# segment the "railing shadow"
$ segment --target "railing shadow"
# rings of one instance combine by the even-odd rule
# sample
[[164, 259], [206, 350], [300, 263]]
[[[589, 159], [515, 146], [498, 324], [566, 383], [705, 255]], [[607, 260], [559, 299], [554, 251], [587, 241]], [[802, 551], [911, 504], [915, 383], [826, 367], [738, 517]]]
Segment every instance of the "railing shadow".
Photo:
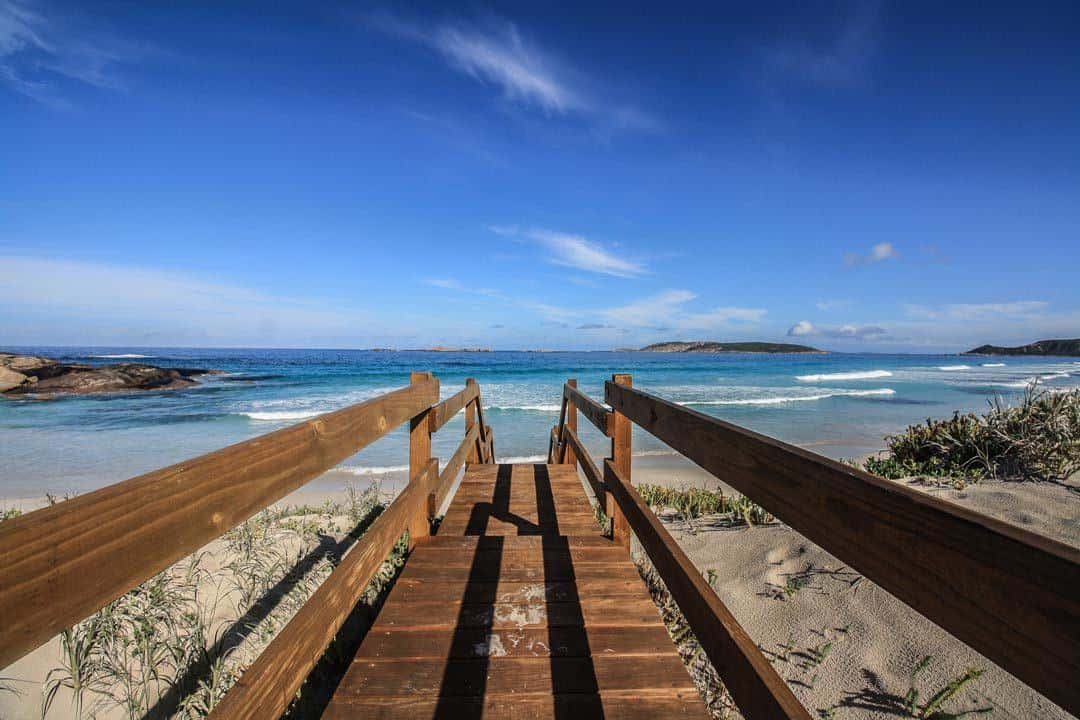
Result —
[[317, 564], [328, 558], [335, 566], [381, 513], [384, 508], [378, 507], [371, 511], [339, 542], [327, 535], [320, 534], [318, 544], [297, 561], [278, 582], [271, 587], [239, 617], [223, 630], [198, 661], [190, 665], [186, 669], [143, 717], [143, 720], [161, 720], [175, 715], [184, 699], [210, 678], [216, 661], [227, 656], [244, 642], [255, 630], [260, 623], [268, 617]]

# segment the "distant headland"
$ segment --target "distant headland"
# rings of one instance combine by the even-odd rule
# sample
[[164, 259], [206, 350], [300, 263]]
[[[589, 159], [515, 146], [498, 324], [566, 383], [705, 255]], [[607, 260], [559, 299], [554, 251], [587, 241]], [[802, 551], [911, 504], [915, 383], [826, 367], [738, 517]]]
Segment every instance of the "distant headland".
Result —
[[971, 355], [1031, 355], [1038, 356], [1042, 355], [1051, 356], [1080, 356], [1080, 339], [1051, 339], [1037, 341], [1026, 345], [1011, 347], [996, 346], [987, 344], [972, 349], [962, 354]]
[[0, 352], [0, 394], [11, 395], [31, 394], [41, 396], [65, 393], [77, 394], [106, 393], [175, 389], [197, 384], [194, 376], [216, 373], [220, 371], [194, 368], [163, 368], [141, 363], [120, 363], [97, 366], [60, 362], [51, 358]]
[[788, 343], [744, 342], [721, 343], [712, 341], [670, 341], [647, 345], [638, 351], [643, 352], [660, 352], [671, 353], [692, 352], [715, 353], [811, 353], [824, 354], [824, 351], [808, 346]]

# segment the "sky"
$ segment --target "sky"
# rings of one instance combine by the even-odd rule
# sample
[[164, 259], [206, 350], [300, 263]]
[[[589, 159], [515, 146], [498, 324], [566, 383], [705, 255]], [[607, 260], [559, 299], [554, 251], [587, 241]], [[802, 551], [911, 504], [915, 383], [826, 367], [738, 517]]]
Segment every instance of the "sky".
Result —
[[612, 349], [665, 340], [782, 341], [850, 352], [938, 352], [1080, 334], [1080, 5], [1074, 3], [844, 2], [667, 4], [493, 4], [159, 3], [0, 0], [0, 345], [406, 348], [446, 345], [496, 348]]

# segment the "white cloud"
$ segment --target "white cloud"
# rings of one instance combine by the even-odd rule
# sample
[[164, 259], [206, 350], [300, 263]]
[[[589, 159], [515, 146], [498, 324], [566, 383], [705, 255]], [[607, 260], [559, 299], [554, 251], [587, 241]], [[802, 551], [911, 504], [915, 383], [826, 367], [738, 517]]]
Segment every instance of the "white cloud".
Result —
[[1010, 301], [1012, 302], [947, 304], [940, 306], [933, 306], [910, 304], [903, 306], [909, 316], [922, 319], [945, 319], [966, 320], [989, 319], [996, 317], [1021, 318], [1040, 316], [1050, 305], [1045, 301]]
[[673, 330], [708, 330], [734, 322], [749, 323], [760, 321], [768, 311], [758, 308], [720, 307], [704, 312], [688, 312], [684, 306], [698, 297], [692, 291], [672, 289], [625, 305], [600, 311], [601, 315], [622, 324], [640, 327], [659, 326]]
[[377, 14], [370, 18], [371, 24], [383, 31], [432, 48], [444, 57], [451, 68], [480, 82], [498, 88], [506, 100], [539, 110], [549, 116], [577, 115], [600, 119], [614, 128], [647, 130], [655, 127], [655, 121], [636, 107], [620, 104], [585, 89], [590, 84], [581, 72], [574, 70], [524, 36], [513, 22], [493, 20], [483, 23], [460, 22], [428, 28], [387, 14]]
[[646, 268], [639, 263], [619, 257], [607, 250], [579, 235], [536, 229], [526, 232], [527, 236], [544, 246], [548, 252], [546, 258], [548, 262], [596, 273], [626, 278], [640, 276], [647, 272]]
[[32, 344], [47, 337], [64, 342], [84, 341], [97, 342], [102, 338], [114, 338], [128, 344], [152, 336], [172, 346], [190, 339], [218, 344], [263, 344], [283, 341], [304, 343], [320, 338], [355, 336], [355, 329], [371, 322], [368, 313], [327, 301], [274, 295], [238, 285], [218, 282], [175, 271], [23, 256], [0, 256], [0, 292], [10, 325], [24, 322], [35, 334], [28, 337]]
[[872, 264], [900, 257], [899, 253], [891, 243], [887, 242], [883, 242], [874, 245], [868, 254], [864, 255], [852, 252], [845, 253], [844, 258], [845, 263], [849, 266], [866, 265]]
[[117, 65], [138, 56], [141, 52], [115, 38], [88, 37], [84, 27], [79, 34], [38, 12], [22, 0], [0, 0], [0, 82], [12, 90], [43, 103], [59, 107], [67, 106], [57, 87], [57, 80], [75, 81], [100, 88], [119, 89], [122, 83], [116, 71]]
[[884, 328], [874, 325], [864, 325], [846, 324], [838, 326], [817, 326], [806, 319], [798, 322], [789, 329], [787, 335], [793, 337], [809, 337], [814, 336], [838, 339], [853, 339], [857, 340], [882, 339], [888, 335], [888, 331]]
[[823, 300], [816, 303], [815, 304], [818, 310], [825, 312], [844, 308], [851, 304], [850, 302], [845, 300]]

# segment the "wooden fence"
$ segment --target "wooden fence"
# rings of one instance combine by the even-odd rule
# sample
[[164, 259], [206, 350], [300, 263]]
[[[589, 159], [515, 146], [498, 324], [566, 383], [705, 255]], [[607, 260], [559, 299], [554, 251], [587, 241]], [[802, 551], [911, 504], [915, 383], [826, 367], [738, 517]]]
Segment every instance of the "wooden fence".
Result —
[[[439, 404], [439, 381], [429, 373], [412, 373], [409, 385], [385, 395], [153, 472], [0, 523], [0, 667], [5, 667], [59, 633], [408, 421], [410, 426], [410, 482], [354, 545], [322, 585], [215, 708], [213, 718], [277, 717], [283, 712], [395, 544], [408, 531], [411, 540], [430, 533], [430, 521], [465, 462], [495, 462], [492, 430], [484, 424], [479, 384], [470, 379], [461, 391]], [[431, 453], [431, 435], [464, 408], [465, 438], [441, 471]]]
[[[606, 407], [579, 391], [573, 379], [565, 384], [559, 423], [552, 431], [548, 457], [551, 462], [578, 462], [601, 507], [613, 521], [613, 538], [625, 544], [634, 533], [745, 716], [749, 718], [808, 718], [805, 710], [632, 486], [630, 426], [633, 422], [743, 494], [812, 541], [1070, 712], [1080, 713], [1080, 552], [1072, 547], [635, 389], [628, 375], [616, 375], [605, 386]], [[612, 451], [601, 472], [576, 434], [578, 410], [611, 440]]]

